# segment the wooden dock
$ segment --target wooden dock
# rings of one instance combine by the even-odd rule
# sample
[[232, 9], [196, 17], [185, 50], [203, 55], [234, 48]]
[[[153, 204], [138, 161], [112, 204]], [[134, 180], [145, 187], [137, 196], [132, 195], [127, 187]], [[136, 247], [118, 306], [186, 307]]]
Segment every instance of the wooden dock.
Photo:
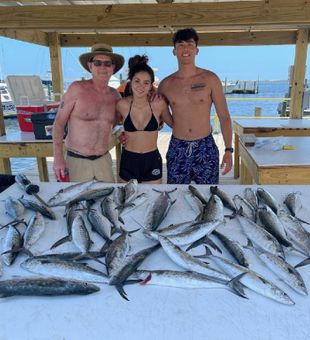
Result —
[[[158, 140], [158, 147], [163, 159], [163, 183], [167, 183], [166, 164], [166, 157], [165, 157], [169, 144], [171, 133], [169, 132], [160, 132]], [[233, 170], [225, 176], [220, 175], [220, 184], [240, 184], [240, 179], [234, 179], [233, 174]], [[36, 165], [23, 171], [27, 176], [31, 180], [35, 182], [39, 181], [38, 169]], [[220, 153], [220, 159], [222, 159], [224, 148], [223, 139], [221, 134], [214, 134], [214, 138], [218, 146]], [[53, 163], [53, 157], [48, 157], [47, 159], [48, 169], [50, 181], [56, 182], [56, 180], [54, 176], [52, 167]], [[113, 169], [115, 175], [116, 173], [116, 159], [115, 148], [111, 150], [111, 154], [113, 162]]]

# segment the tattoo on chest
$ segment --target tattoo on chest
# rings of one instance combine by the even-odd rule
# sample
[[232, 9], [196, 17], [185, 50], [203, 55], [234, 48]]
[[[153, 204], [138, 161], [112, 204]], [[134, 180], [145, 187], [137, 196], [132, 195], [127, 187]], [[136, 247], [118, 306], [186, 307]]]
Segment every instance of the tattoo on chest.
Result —
[[195, 84], [191, 84], [190, 87], [191, 91], [198, 91], [202, 90], [206, 87], [206, 83], [193, 83]]

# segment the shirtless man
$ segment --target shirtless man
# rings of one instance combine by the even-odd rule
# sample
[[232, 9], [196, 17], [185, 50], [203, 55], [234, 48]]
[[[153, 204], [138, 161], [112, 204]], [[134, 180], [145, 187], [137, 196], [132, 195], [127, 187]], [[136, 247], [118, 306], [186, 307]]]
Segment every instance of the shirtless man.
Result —
[[217, 184], [219, 179], [219, 152], [213, 138], [210, 117], [211, 105], [214, 104], [220, 123], [225, 146], [225, 152], [221, 164], [223, 176], [232, 169], [232, 131], [231, 120], [220, 80], [213, 72], [195, 66], [195, 58], [198, 53], [198, 35], [194, 29], [187, 28], [177, 31], [173, 37], [174, 48], [172, 53], [178, 58], [178, 71], [165, 78], [160, 84], [158, 90], [166, 99], [172, 112], [173, 124], [172, 136], [167, 154], [167, 182], [173, 184], [189, 184], [192, 180], [198, 184]]
[[[124, 58], [120, 55], [113, 53], [112, 48], [105, 44], [96, 44], [92, 48], [90, 53], [82, 54], [79, 59], [82, 66], [92, 74], [92, 79], [73, 82], [64, 96], [62, 100], [54, 123], [53, 130], [54, 164], [53, 168], [57, 180], [62, 180], [65, 176], [66, 169], [68, 169], [70, 181], [83, 181], [91, 179], [95, 177], [99, 180], [110, 182], [114, 182], [114, 177], [112, 171], [112, 160], [108, 148], [109, 139], [111, 134], [112, 128], [117, 123], [116, 104], [120, 97], [119, 93], [113, 88], [108, 85], [111, 75], [120, 70], [124, 63]], [[67, 123], [68, 133], [65, 140], [65, 145], [67, 150], [65, 159], [63, 153], [63, 142], [64, 130]]]

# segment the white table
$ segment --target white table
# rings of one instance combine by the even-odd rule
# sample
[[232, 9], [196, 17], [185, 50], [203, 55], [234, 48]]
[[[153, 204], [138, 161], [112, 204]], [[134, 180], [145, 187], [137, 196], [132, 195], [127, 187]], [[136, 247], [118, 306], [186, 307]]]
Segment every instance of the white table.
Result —
[[[50, 297], [15, 297], [0, 300], [1, 308], [0, 329], [1, 339], [47, 340], [62, 339], [71, 340], [98, 339], [169, 339], [173, 340], [198, 339], [224, 340], [228, 339], [249, 340], [273, 339], [290, 340], [303, 340], [308, 338], [310, 333], [309, 317], [310, 313], [310, 298], [299, 295], [278, 280], [272, 273], [268, 271], [268, 278], [284, 289], [296, 303], [295, 307], [282, 305], [246, 289], [247, 299], [243, 299], [226, 290], [181, 289], [152, 286], [129, 285], [125, 287], [130, 302], [123, 300], [116, 291], [114, 287], [101, 285], [101, 292], [86, 296]], [[35, 247], [36, 251], [47, 250], [54, 241], [65, 235], [66, 229], [63, 216], [63, 208], [55, 208], [57, 222], [49, 221], [44, 236]], [[179, 190], [171, 195], [177, 199], [163, 224], [168, 224], [192, 218], [196, 215], [188, 208], [183, 199], [183, 191], [186, 187], [178, 186]], [[144, 261], [141, 267], [145, 268], [160, 269], [179, 268], [169, 260], [161, 248]], [[298, 190], [302, 192], [304, 200], [310, 201], [310, 186], [265, 186], [281, 202], [287, 193]], [[133, 219], [142, 222], [146, 206], [142, 205], [134, 212], [124, 216], [126, 228], [134, 229], [138, 226]], [[7, 279], [13, 275], [30, 276], [31, 274], [19, 268], [19, 263], [26, 257], [21, 256], [12, 267], [5, 267], [3, 279]], [[67, 183], [40, 183], [42, 197], [46, 199]], [[148, 245], [148, 240], [139, 232], [132, 235], [134, 250], [136, 246], [142, 248]], [[0, 195], [0, 207], [3, 212], [4, 203], [2, 200], [9, 194], [20, 197], [21, 191], [15, 185]], [[244, 186], [222, 186], [221, 188], [231, 195], [243, 192]], [[224, 229], [231, 233], [238, 234], [241, 230], [233, 219]], [[310, 267], [303, 267], [300, 271], [310, 290]], [[149, 189], [153, 186], [140, 185], [138, 190], [148, 192], [151, 197], [157, 194]], [[60, 246], [56, 251], [76, 249], [72, 244]], [[299, 262], [302, 258], [294, 255], [290, 259], [293, 264]], [[209, 186], [197, 186], [205, 194], [209, 193]], [[5, 223], [11, 219], [2, 213], [0, 223]], [[161, 185], [157, 189], [172, 188], [176, 186]], [[99, 240], [92, 232], [91, 237], [95, 242]], [[2, 238], [5, 232], [1, 230], [0, 235]], [[204, 252], [201, 248], [196, 252]]]
[[[310, 141], [310, 137], [257, 137], [255, 146], [245, 146], [241, 138], [240, 143], [241, 175], [241, 184], [251, 184], [253, 179], [258, 184], [310, 184], [310, 153], [309, 149]], [[281, 150], [284, 145], [291, 146], [294, 150]]]
[[239, 147], [240, 137], [245, 134], [253, 134], [258, 137], [286, 136], [310, 136], [310, 120], [305, 118], [301, 119], [279, 118], [244, 118], [240, 119], [233, 119], [234, 141], [234, 147], [235, 151], [234, 156], [234, 177], [237, 178], [239, 177]]

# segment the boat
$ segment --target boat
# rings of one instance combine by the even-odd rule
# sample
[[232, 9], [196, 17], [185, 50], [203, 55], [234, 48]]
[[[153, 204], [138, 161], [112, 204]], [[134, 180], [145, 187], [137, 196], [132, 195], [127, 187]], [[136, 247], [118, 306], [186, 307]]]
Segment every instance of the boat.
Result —
[[2, 107], [3, 112], [4, 116], [15, 115], [15, 106], [12, 99], [7, 86], [5, 82], [0, 82], [0, 91]]
[[222, 81], [223, 92], [226, 94], [232, 94], [238, 83], [238, 81], [230, 81], [226, 79], [223, 81], [222, 79], [221, 83]]

